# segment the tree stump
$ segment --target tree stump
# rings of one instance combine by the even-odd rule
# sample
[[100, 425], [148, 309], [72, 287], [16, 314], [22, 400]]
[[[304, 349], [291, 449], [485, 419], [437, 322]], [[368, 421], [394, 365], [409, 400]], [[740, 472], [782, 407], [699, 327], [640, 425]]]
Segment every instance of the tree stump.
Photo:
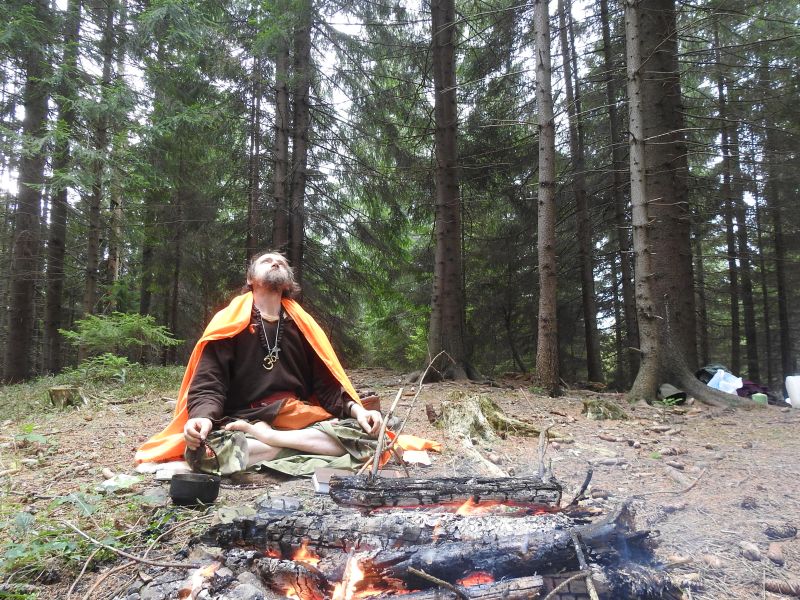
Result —
[[79, 387], [63, 385], [65, 386], [54, 386], [48, 390], [49, 398], [53, 406], [64, 409], [68, 406], [77, 406], [87, 404], [86, 400], [82, 394]]

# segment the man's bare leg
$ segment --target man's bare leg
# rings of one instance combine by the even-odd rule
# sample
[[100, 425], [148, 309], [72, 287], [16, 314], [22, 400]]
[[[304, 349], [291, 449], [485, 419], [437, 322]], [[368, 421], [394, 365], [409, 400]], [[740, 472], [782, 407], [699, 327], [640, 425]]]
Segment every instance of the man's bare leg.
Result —
[[248, 457], [247, 466], [248, 468], [258, 463], [275, 459], [281, 450], [282, 449], [268, 445], [258, 440], [247, 438], [248, 448]]
[[252, 436], [271, 449], [289, 448], [312, 454], [335, 456], [344, 456], [345, 451], [336, 440], [323, 432], [315, 429], [287, 430], [276, 430], [270, 427], [267, 423], [260, 421], [254, 424], [240, 420], [226, 425], [225, 430], [241, 431]]

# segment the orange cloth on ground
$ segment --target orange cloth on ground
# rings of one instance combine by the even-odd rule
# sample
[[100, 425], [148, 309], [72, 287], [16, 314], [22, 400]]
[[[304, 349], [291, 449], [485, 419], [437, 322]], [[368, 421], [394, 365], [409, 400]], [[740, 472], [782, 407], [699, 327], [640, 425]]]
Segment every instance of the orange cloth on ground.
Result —
[[[182, 382], [172, 420], [164, 430], [154, 435], [139, 448], [135, 455], [135, 462], [159, 462], [182, 459], [185, 447], [183, 429], [188, 417], [187, 402], [188, 390], [204, 348], [209, 341], [231, 338], [246, 328], [251, 320], [253, 300], [252, 291], [233, 298], [228, 306], [214, 315], [191, 354]], [[360, 403], [358, 396], [340, 363], [325, 333], [312, 317], [296, 301], [284, 298], [282, 305], [316, 353], [352, 399]], [[289, 404], [289, 412], [282, 424], [298, 429], [315, 422], [332, 417], [323, 407], [303, 404], [307, 414], [301, 418], [299, 406]], [[310, 418], [314, 419], [304, 425], [294, 426]]]

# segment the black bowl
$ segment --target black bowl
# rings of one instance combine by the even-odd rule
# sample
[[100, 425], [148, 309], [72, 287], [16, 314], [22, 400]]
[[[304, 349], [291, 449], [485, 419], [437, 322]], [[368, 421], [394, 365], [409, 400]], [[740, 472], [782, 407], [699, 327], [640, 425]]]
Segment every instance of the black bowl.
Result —
[[220, 476], [198, 473], [180, 473], [173, 475], [170, 485], [170, 496], [175, 504], [184, 505], [212, 504], [216, 499], [219, 493], [220, 485]]

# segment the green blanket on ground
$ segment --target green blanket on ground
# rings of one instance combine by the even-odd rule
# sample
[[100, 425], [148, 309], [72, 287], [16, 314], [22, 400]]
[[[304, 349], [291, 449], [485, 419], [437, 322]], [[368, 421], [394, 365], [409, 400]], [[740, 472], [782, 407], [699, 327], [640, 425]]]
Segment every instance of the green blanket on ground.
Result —
[[316, 469], [324, 467], [355, 470], [374, 454], [377, 444], [377, 440], [368, 436], [354, 418], [338, 421], [321, 421], [309, 427], [322, 431], [337, 441], [342, 446], [343, 456], [334, 456], [305, 454], [301, 451], [287, 448], [282, 449], [275, 458], [248, 466], [249, 456], [247, 438], [255, 439], [242, 432], [220, 430], [212, 432], [206, 440], [206, 445], [213, 451], [198, 458], [196, 453], [187, 450], [185, 457], [193, 470], [225, 476], [244, 471], [256, 471], [268, 469], [294, 476], [303, 476], [310, 477]]

